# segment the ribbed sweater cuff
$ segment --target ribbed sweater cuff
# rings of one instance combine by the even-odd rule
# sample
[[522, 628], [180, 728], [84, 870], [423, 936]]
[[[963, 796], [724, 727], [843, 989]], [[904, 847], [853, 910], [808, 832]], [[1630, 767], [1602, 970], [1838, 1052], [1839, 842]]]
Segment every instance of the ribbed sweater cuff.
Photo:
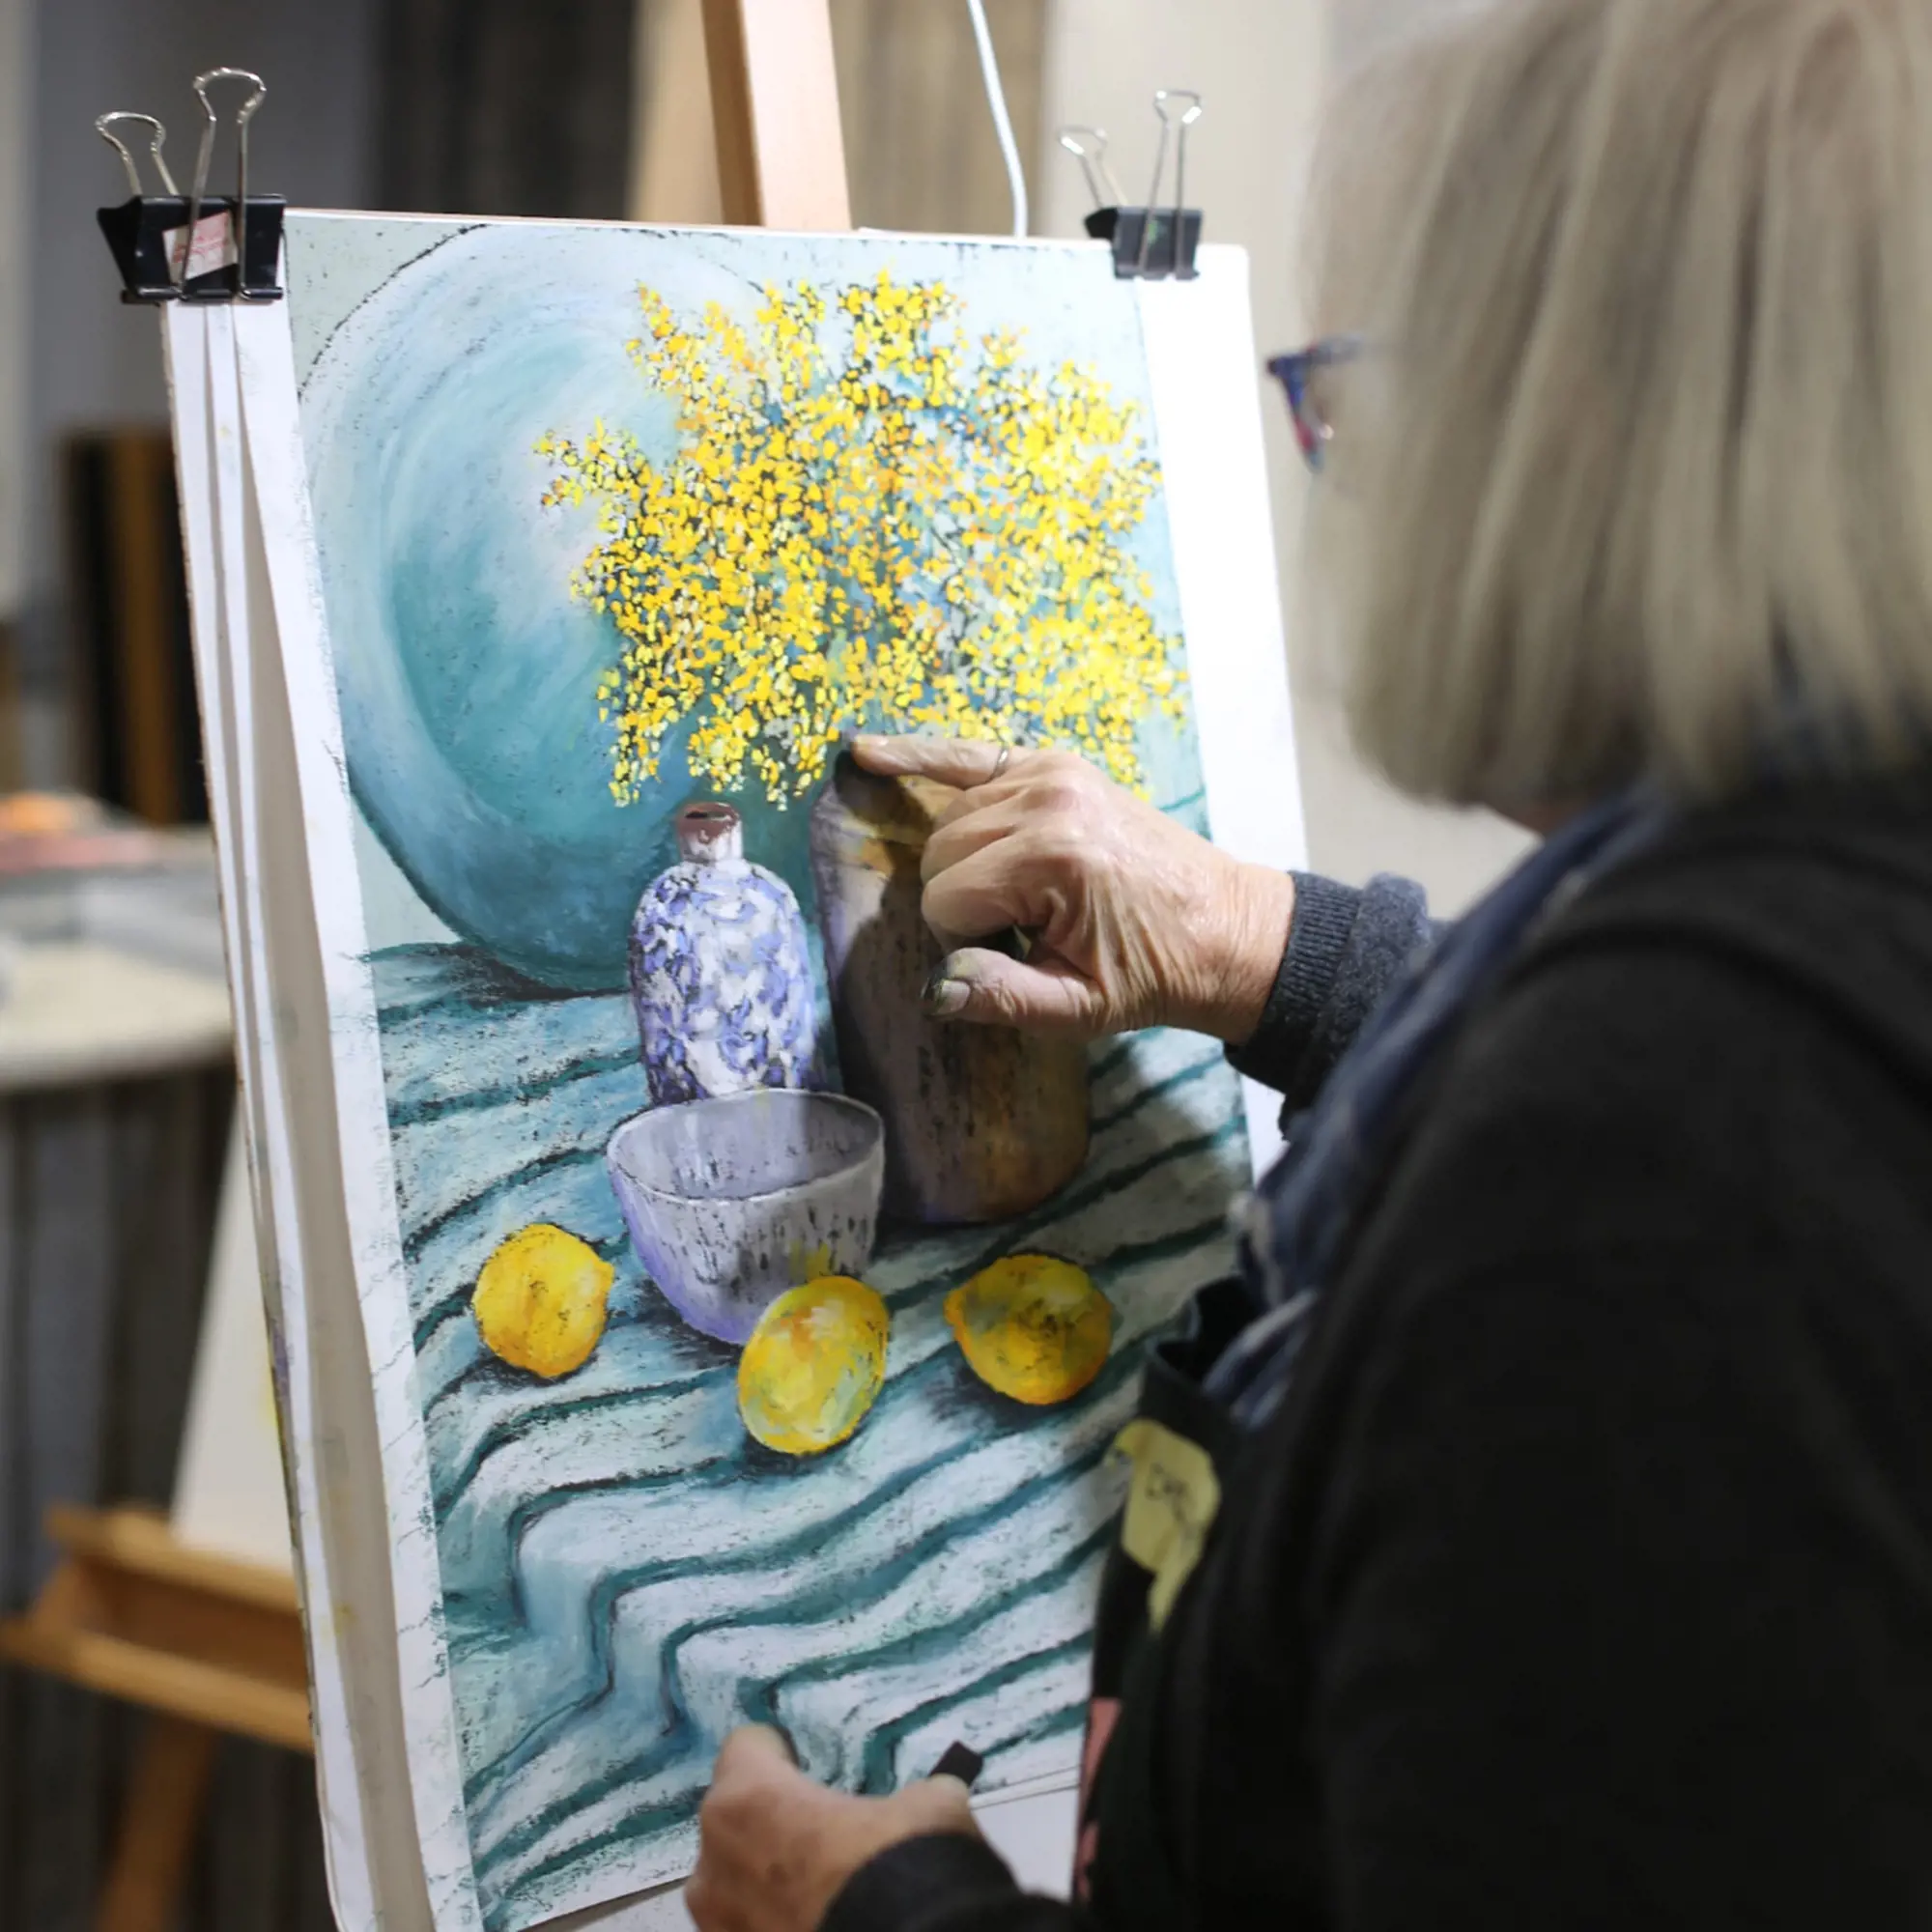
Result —
[[1308, 874], [1294, 874], [1295, 909], [1281, 971], [1255, 1037], [1230, 1056], [1236, 1069], [1285, 1094], [1284, 1120], [1307, 1108], [1369, 1017], [1417, 953], [1431, 944], [1440, 928], [1429, 918], [1425, 895], [1416, 884], [1390, 874], [1377, 875], [1361, 892]]
[[1281, 1093], [1290, 1091], [1334, 991], [1362, 905], [1363, 892], [1317, 875], [1293, 873], [1295, 896], [1289, 939], [1282, 964], [1257, 1031], [1247, 1042], [1230, 1050], [1229, 1058], [1237, 1071]]

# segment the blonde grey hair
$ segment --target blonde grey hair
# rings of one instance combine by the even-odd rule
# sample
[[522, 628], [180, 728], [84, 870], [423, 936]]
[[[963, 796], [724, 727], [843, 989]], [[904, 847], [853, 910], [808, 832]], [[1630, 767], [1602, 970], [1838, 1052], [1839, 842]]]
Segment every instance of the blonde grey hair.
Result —
[[1456, 801], [1522, 806], [1587, 798], [1640, 777], [1705, 798], [1738, 790], [1798, 731], [1812, 754], [1844, 769], [1902, 763], [1932, 743], [1932, 0], [1492, 0], [1367, 67], [1339, 101], [1317, 188], [1316, 310], [1324, 327], [1363, 332], [1370, 355], [1336, 378], [1335, 442], [1310, 533], [1342, 629], [1350, 719], [1362, 749], [1407, 791]]

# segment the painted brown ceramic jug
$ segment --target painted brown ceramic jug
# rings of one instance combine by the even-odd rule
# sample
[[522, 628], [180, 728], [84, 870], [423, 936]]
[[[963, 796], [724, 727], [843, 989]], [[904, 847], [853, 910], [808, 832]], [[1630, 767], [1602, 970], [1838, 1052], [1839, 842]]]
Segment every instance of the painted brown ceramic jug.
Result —
[[922, 989], [944, 955], [921, 915], [921, 860], [935, 820], [957, 793], [928, 781], [877, 778], [841, 755], [810, 816], [810, 856], [844, 1091], [874, 1108], [886, 1122], [886, 1212], [935, 1225], [998, 1221], [1035, 1208], [1073, 1177], [1085, 1161], [1089, 1137], [1089, 1076], [1085, 1049], [1077, 1042], [1037, 1038], [1012, 1030], [929, 1020], [921, 1009]]

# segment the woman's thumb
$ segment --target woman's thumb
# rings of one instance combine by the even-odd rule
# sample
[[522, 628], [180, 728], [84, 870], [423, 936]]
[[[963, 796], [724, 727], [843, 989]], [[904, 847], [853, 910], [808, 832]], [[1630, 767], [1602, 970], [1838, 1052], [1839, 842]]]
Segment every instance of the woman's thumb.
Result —
[[1023, 962], [982, 948], [965, 948], [950, 953], [932, 973], [922, 999], [927, 1015], [940, 1020], [1005, 1026], [1030, 1032], [1094, 1035], [1105, 1029], [1101, 996], [1092, 982], [1054, 962]]

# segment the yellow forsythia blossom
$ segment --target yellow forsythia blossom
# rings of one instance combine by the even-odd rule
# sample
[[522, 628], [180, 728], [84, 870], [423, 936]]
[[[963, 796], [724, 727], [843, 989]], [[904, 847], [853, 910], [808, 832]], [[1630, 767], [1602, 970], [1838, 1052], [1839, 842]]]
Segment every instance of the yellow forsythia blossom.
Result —
[[768, 290], [749, 330], [716, 303], [690, 328], [655, 292], [640, 290], [644, 331], [629, 350], [643, 378], [678, 407], [678, 449], [668, 463], [651, 463], [633, 438], [597, 424], [581, 441], [550, 435], [537, 447], [559, 469], [544, 503], [597, 503], [600, 538], [572, 585], [613, 622], [621, 652], [597, 690], [601, 717], [614, 725], [611, 791], [625, 804], [656, 778], [666, 735], [690, 719], [689, 767], [724, 792], [753, 780], [780, 806], [810, 791], [845, 732], [871, 724], [1076, 748], [1128, 785], [1142, 781], [1136, 727], [1151, 708], [1181, 716], [1179, 641], [1156, 628], [1150, 585], [1130, 548], [1159, 483], [1130, 405], [1079, 366], [1030, 367], [1012, 331], [969, 337], [956, 323], [960, 302], [943, 284], [900, 285], [886, 274], [827, 296], [810, 285]]

